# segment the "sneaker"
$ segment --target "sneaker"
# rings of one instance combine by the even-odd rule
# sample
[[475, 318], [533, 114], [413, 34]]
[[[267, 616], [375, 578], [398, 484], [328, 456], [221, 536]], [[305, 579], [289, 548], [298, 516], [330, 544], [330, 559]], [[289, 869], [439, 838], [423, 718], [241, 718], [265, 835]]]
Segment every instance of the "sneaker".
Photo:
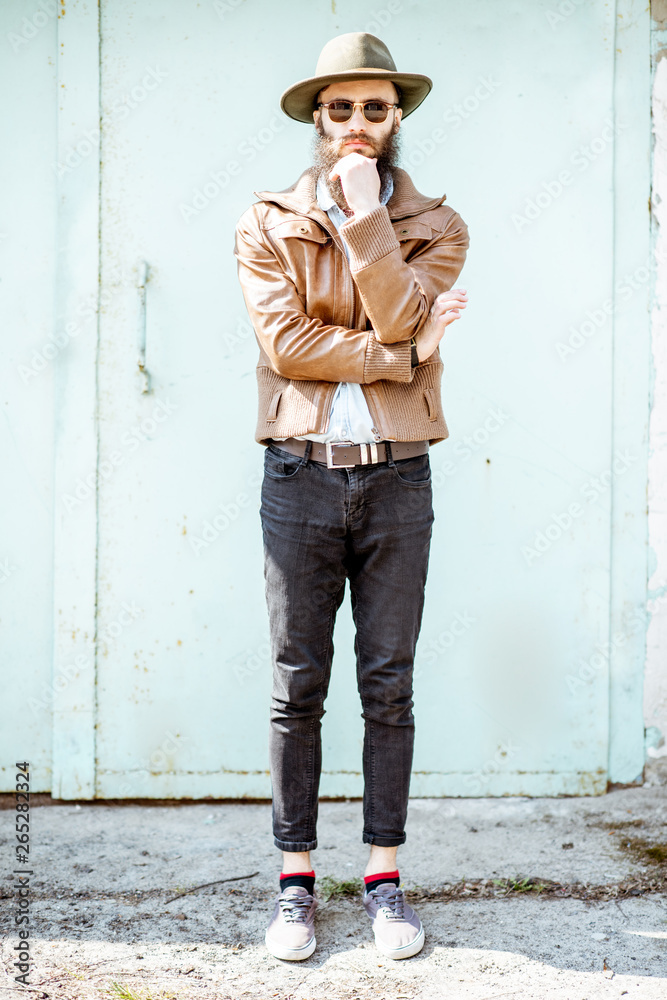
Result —
[[424, 931], [418, 915], [405, 901], [402, 889], [393, 883], [383, 883], [369, 892], [365, 891], [363, 895], [364, 908], [371, 919], [377, 948], [386, 956], [392, 959], [408, 958], [420, 952], [424, 943]]
[[309, 894], [305, 888], [300, 886], [289, 886], [276, 898], [274, 911], [265, 936], [266, 947], [275, 958], [291, 961], [300, 961], [309, 958], [315, 950], [316, 942], [314, 931], [314, 915], [318, 904], [316, 895]]

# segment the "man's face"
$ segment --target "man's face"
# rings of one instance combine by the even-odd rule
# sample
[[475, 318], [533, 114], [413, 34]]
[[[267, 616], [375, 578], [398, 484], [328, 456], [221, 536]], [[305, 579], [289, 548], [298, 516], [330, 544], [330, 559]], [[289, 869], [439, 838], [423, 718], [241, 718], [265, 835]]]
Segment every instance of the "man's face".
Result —
[[[391, 109], [384, 122], [377, 124], [367, 122], [362, 113], [361, 108], [355, 108], [354, 113], [350, 120], [344, 123], [335, 123], [330, 120], [327, 109], [318, 109], [313, 112], [316, 130], [320, 136], [326, 137], [337, 150], [339, 157], [354, 152], [370, 157], [376, 156], [383, 151], [389, 138], [398, 132], [402, 113], [400, 108]], [[333, 100], [345, 100], [353, 102], [364, 102], [372, 100], [384, 101], [389, 104], [397, 103], [397, 92], [393, 84], [386, 80], [361, 80], [332, 84], [320, 91], [316, 103], [327, 103]]]
[[[314, 161], [324, 178], [334, 200], [344, 210], [349, 210], [339, 178], [329, 181], [328, 174], [340, 158], [353, 152], [377, 159], [376, 167], [380, 176], [383, 191], [390, 175], [398, 160], [398, 134], [402, 112], [400, 108], [390, 109], [384, 123], [367, 123], [360, 108], [355, 108], [351, 119], [343, 124], [330, 121], [327, 109], [318, 109], [313, 112], [316, 133], [314, 137]], [[326, 103], [333, 100], [346, 100], [352, 102], [381, 101], [391, 104], [397, 103], [398, 95], [393, 83], [385, 80], [356, 81], [332, 84], [320, 91], [316, 102]]]

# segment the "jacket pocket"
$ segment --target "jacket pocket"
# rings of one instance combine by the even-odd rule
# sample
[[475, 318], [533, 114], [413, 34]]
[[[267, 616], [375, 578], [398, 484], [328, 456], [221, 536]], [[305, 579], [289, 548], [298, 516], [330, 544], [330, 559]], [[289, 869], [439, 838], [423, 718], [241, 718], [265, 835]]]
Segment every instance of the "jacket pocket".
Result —
[[275, 391], [271, 399], [267, 413], [265, 418], [267, 422], [272, 422], [277, 419], [278, 409], [283, 390], [279, 390]]
[[306, 218], [299, 218], [295, 219], [290, 219], [279, 223], [266, 230], [272, 239], [278, 239], [293, 238], [302, 239], [321, 244], [329, 242], [331, 238], [327, 232], [314, 221]]
[[430, 421], [435, 421], [438, 417], [438, 407], [435, 390], [431, 387], [427, 387], [423, 389], [423, 393], [428, 409], [428, 416]]
[[411, 240], [431, 240], [433, 236], [433, 230], [429, 224], [412, 219], [392, 223], [395, 235], [400, 242], [405, 242]]

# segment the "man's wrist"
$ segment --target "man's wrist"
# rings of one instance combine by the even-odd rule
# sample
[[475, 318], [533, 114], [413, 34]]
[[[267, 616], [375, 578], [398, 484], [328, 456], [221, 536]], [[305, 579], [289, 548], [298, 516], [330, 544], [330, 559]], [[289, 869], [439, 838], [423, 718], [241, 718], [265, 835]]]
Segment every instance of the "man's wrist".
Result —
[[364, 216], [368, 215], [379, 208], [381, 203], [379, 201], [375, 204], [371, 205], [360, 206], [356, 208], [350, 206], [353, 211], [354, 218], [360, 218]]

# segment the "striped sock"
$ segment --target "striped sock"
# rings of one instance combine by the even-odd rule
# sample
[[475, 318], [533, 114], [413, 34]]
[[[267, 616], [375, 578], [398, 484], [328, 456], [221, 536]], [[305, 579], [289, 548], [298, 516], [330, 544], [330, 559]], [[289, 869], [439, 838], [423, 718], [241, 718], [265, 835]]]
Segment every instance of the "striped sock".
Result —
[[395, 870], [395, 871], [383, 873], [378, 873], [367, 876], [364, 877], [365, 891], [369, 892], [376, 888], [381, 884], [390, 882], [395, 884], [398, 888], [400, 881], [399, 870]]
[[281, 872], [280, 877], [280, 889], [282, 893], [288, 886], [299, 886], [305, 888], [311, 896], [314, 890], [315, 876], [314, 869], [308, 872], [294, 873], [285, 874]]

